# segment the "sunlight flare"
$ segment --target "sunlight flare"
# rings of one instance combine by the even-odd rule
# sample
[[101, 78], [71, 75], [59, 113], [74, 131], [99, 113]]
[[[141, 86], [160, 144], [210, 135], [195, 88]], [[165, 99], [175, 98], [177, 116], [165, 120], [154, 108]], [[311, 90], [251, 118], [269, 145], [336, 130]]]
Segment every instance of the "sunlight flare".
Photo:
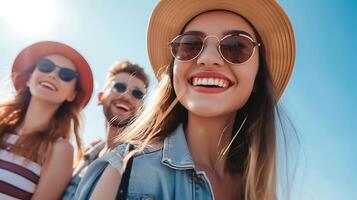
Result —
[[0, 0], [0, 20], [5, 22], [11, 26], [15, 31], [23, 34], [28, 36], [39, 35], [48, 33], [55, 20], [56, 16], [56, 8], [55, 4], [53, 0], [34, 0], [30, 1], [26, 0]]

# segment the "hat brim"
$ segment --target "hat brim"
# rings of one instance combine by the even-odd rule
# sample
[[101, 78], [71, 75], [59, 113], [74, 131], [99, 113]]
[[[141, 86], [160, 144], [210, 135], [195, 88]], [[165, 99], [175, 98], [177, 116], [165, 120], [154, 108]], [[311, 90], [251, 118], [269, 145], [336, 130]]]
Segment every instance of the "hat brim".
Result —
[[289, 19], [285, 12], [275, 0], [184, 0], [161, 0], [156, 7], [153, 12], [150, 19], [147, 36], [147, 43], [148, 53], [153, 70], [158, 78], [158, 73], [163, 67], [167, 67], [172, 60], [172, 58], [167, 44], [176, 36], [180, 33], [186, 24], [194, 17], [202, 13], [213, 10], [227, 10], [238, 14], [242, 16], [252, 24], [259, 35], [264, 46], [266, 55], [266, 61], [272, 76], [273, 82], [277, 91], [278, 98], [281, 96], [290, 78], [293, 68], [295, 60], [295, 41], [293, 29]]
[[21, 51], [17, 56], [14, 61], [12, 69], [12, 81], [16, 90], [18, 91], [26, 87], [26, 82], [31, 74], [27, 73], [35, 64], [39, 58], [47, 56], [47, 55], [56, 54], [64, 56], [72, 61], [80, 75], [79, 78], [79, 83], [81, 91], [81, 96], [77, 98], [82, 108], [84, 108], [88, 103], [91, 97], [93, 90], [93, 77], [91, 69], [89, 65], [82, 55], [75, 50], [71, 47], [62, 43], [51, 41], [43, 41], [31, 45]]

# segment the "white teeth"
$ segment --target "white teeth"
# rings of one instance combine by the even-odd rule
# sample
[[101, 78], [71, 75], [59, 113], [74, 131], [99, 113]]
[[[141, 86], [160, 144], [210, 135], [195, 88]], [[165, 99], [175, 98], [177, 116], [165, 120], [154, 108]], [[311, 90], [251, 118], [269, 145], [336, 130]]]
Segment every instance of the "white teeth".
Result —
[[198, 79], [198, 83], [196, 84], [201, 85], [203, 83], [203, 79]]
[[216, 86], [224, 88], [228, 87], [228, 81], [224, 79], [216, 78], [193, 78], [192, 83], [195, 86]]
[[131, 109], [129, 107], [123, 104], [119, 103], [115, 104], [115, 107], [124, 109], [124, 110], [128, 111]]
[[40, 86], [41, 85], [45, 87], [50, 89], [51, 90], [56, 90], [56, 87], [50, 83], [46, 82], [40, 82]]
[[214, 79], [210, 78], [208, 80], [208, 85], [216, 85], [214, 83]]
[[198, 85], [198, 80], [199, 79], [195, 78], [193, 80], [193, 85]]
[[219, 85], [221, 87], [223, 87], [224, 83], [222, 80], [219, 80], [218, 86]]

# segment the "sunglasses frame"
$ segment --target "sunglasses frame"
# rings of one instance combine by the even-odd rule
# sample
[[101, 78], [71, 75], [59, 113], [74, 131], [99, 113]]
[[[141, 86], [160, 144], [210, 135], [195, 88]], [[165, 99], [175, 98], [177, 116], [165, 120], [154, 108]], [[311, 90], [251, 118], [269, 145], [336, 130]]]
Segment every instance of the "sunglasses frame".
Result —
[[[64, 67], [56, 65], [54, 62], [48, 59], [44, 58], [40, 58], [36, 63], [36, 67], [40, 72], [49, 74], [49, 73], [53, 72], [56, 68], [59, 68], [58, 75], [58, 76], [61, 80], [65, 82], [69, 82], [76, 78], [78, 78], [80, 74], [79, 73], [79, 72], [73, 70], [67, 67]], [[41, 70], [40, 63], [39, 65], [40, 60], [45, 60], [47, 62], [52, 63], [54, 67], [49, 71], [47, 71]], [[73, 78], [69, 79], [71, 80], [65, 80], [62, 73], [62, 75], [61, 77], [61, 70], [69, 70], [70, 72], [74, 74]], [[63, 73], [63, 71], [62, 72]]]
[[[253, 56], [255, 51], [255, 47], [260, 47], [261, 45], [261, 43], [256, 42], [249, 36], [245, 34], [239, 33], [235, 33], [237, 34], [229, 34], [220, 39], [216, 36], [212, 35], [205, 36], [202, 42], [201, 48], [197, 55], [192, 58], [188, 60], [181, 60], [175, 57], [175, 56], [172, 49], [173, 49], [172, 46], [173, 42], [178, 38], [184, 35], [192, 35], [202, 38], [202, 37], [192, 34], [181, 34], [177, 36], [168, 43], [169, 47], [170, 45], [170, 50], [171, 54], [173, 57], [181, 62], [188, 62], [193, 60], [197, 58], [202, 52], [206, 45], [205, 44], [206, 40], [209, 38], [216, 38], [218, 42], [218, 50], [220, 54], [221, 57], [228, 63], [234, 65], [241, 65], [249, 61]], [[253, 46], [253, 50], [249, 58], [245, 61], [241, 63], [234, 63], [228, 60], [224, 57], [222, 52], [221, 49], [221, 42], [225, 39], [232, 36], [238, 36], [236, 35], [241, 36], [247, 38], [252, 42]]]
[[[111, 88], [111, 90], [113, 90], [118, 93], [124, 94], [125, 92], [129, 91], [131, 92], [130, 95], [137, 100], [142, 100], [144, 98], [145, 94], [144, 92], [143, 92], [139, 89], [134, 88], [133, 90], [129, 90], [128, 87], [128, 85], [124, 83], [120, 82], [115, 82], [113, 81]], [[125, 91], [122, 92], [118, 91], [116, 87], [114, 86], [118, 84], [121, 84], [125, 86]], [[137, 98], [133, 93], [135, 92], [133, 91], [138, 91], [142, 93], [142, 94], [141, 98]]]

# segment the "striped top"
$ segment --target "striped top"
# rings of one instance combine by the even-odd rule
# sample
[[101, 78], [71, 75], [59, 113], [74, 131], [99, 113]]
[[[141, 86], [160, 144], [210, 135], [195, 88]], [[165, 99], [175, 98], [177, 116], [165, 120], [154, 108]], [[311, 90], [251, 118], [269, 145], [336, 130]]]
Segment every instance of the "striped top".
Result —
[[6, 141], [6, 149], [0, 149], [0, 199], [3, 200], [26, 199], [31, 199], [33, 194], [34, 193], [39, 182], [40, 174], [42, 166], [32, 161], [25, 163], [27, 159], [24, 157], [13, 153], [9, 151], [11, 146], [15, 143], [19, 136], [14, 134], [10, 134]]

